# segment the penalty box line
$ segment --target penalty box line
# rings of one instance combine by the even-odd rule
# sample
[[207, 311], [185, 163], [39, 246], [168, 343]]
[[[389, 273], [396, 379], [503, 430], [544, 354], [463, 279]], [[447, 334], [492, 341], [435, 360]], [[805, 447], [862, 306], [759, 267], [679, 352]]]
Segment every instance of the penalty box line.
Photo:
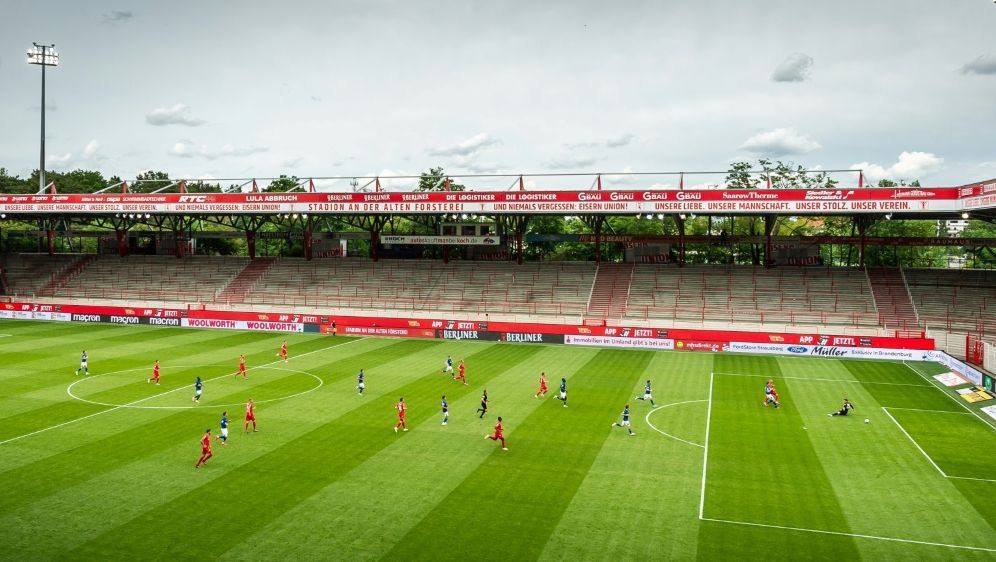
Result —
[[[983, 478], [956, 476], [948, 474], [943, 470], [939, 466], [919, 444], [905, 429], [901, 424], [888, 410], [892, 408], [883, 406], [882, 410], [896, 425], [900, 430], [937, 471], [945, 478], [990, 482], [996, 482], [996, 480]], [[940, 413], [950, 413], [962, 415], [967, 415], [960, 412], [950, 412], [930, 410], [913, 410], [916, 411], [924, 411]], [[903, 408], [893, 408], [902, 410], [912, 410]]]
[[864, 534], [805, 528], [730, 520], [699, 517], [704, 521], [762, 528], [767, 528], [810, 533], [831, 535], [901, 543], [940, 547], [985, 552], [996, 552], [995, 548], [991, 548], [926, 541]]
[[800, 377], [777, 375], [777, 376], [757, 374], [733, 373], [722, 373], [716, 372], [715, 375], [748, 377], [763, 378], [773, 378], [791, 380], [797, 380], [819, 382], [835, 382], [848, 383], [869, 384], [895, 386], [903, 386], [927, 388], [935, 388], [930, 384], [897, 383], [887, 382], [864, 381], [851, 379], [836, 379], [808, 377]]
[[[762, 528], [767, 528], [809, 533], [830, 535], [909, 544], [915, 544], [965, 550], [985, 552], [996, 552], [994, 548], [979, 547], [910, 539], [817, 529], [786, 526], [704, 517], [704, 507], [707, 479], [708, 448], [709, 442], [714, 379], [716, 375], [741, 376], [764, 376], [762, 375], [747, 375], [732, 373], [718, 373], [712, 372], [710, 376], [705, 442], [703, 456], [703, 463], [698, 520], [703, 521]], [[979, 480], [992, 482], [996, 480], [980, 479], [967, 477], [949, 476], [941, 470], [886, 409], [884, 406], [883, 411], [895, 422], [900, 429], [914, 444], [935, 468], [946, 478], [972, 480]], [[803, 377], [779, 377], [806, 380], [814, 380]], [[856, 381], [840, 380], [839, 382], [862, 382]], [[935, 386], [933, 385], [906, 385], [910, 386]]]
[[[128, 408], [134, 405], [185, 389], [189, 389], [189, 386], [182, 386], [174, 389], [166, 391], [128, 403], [108, 408], [82, 417], [69, 420], [58, 424], [0, 441], [0, 446], [25, 438], [69, 425], [104, 414], [121, 409]], [[297, 355], [291, 359], [298, 358], [358, 342], [366, 339], [364, 336], [356, 339], [343, 343], [330, 346]], [[248, 368], [247, 371], [280, 363], [283, 360], [279, 359], [268, 363]], [[202, 382], [209, 382], [232, 376], [231, 373], [208, 379]]]
[[993, 422], [983, 417], [979, 412], [974, 409], [969, 407], [945, 389], [945, 387], [938, 386], [939, 383], [934, 379], [925, 375], [917, 369], [910, 365], [904, 360], [902, 364], [915, 373], [943, 394], [991, 428], [996, 429]]

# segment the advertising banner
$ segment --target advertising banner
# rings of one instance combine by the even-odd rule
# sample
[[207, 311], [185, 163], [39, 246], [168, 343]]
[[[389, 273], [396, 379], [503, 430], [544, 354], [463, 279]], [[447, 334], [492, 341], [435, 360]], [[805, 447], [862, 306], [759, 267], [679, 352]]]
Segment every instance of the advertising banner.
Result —
[[730, 342], [728, 350], [732, 352], [789, 355], [841, 358], [901, 360], [928, 360], [929, 351], [904, 349], [893, 349], [858, 347], [813, 346], [801, 345], [773, 344], [742, 342]]
[[647, 349], [670, 350], [674, 349], [674, 340], [666, 339], [631, 338], [607, 336], [590, 336], [564, 335], [564, 343], [568, 345], [584, 345], [589, 346], [612, 347], [637, 348]]
[[303, 323], [281, 322], [271, 322], [216, 319], [192, 318], [183, 318], [181, 321], [181, 326], [199, 328], [209, 328], [260, 331], [291, 332], [304, 332], [304, 327]]
[[[652, 213], [792, 214], [863, 213], [961, 211], [964, 207], [957, 188], [904, 188], [823, 189], [667, 190], [407, 192], [349, 193], [337, 192], [268, 193], [144, 194], [136, 193], [0, 195], [0, 212], [11, 214], [113, 214], [118, 213], [227, 214], [325, 213], [342, 214], [498, 214], [502, 213], [568, 215]], [[984, 196], [971, 198], [970, 205], [986, 204], [975, 202]]]
[[534, 343], [561, 344], [565, 344], [565, 336], [561, 334], [552, 334], [536, 332], [529, 333], [519, 332], [509, 332], [501, 334], [501, 341], [509, 343]]
[[[144, 307], [21, 303], [0, 303], [0, 318], [57, 320], [90, 323], [108, 323], [283, 331], [319, 331], [329, 334], [331, 322], [336, 321], [339, 334], [384, 335], [492, 341], [562, 343], [561, 336], [604, 338], [605, 342], [636, 340], [666, 340], [677, 349], [700, 351], [721, 351], [734, 342], [758, 352], [778, 353], [793, 345], [822, 350], [815, 355], [835, 356], [833, 349], [866, 348], [868, 352], [854, 352], [847, 356], [876, 357], [872, 349], [933, 350], [933, 339], [799, 333], [790, 333], [605, 326], [412, 318], [347, 316], [280, 312], [257, 312], [202, 309], [194, 310]], [[660, 344], [640, 343], [618, 343], [619, 346], [671, 349]], [[385, 328], [398, 331], [384, 333]]]
[[500, 237], [496, 236], [412, 236], [390, 235], [381, 235], [380, 242], [386, 245], [393, 244], [438, 245], [489, 245], [496, 246], [500, 244]]
[[690, 340], [680, 340], [676, 339], [674, 345], [674, 349], [680, 351], [702, 351], [711, 352], [728, 351], [729, 342], [706, 341]]
[[983, 373], [971, 366], [953, 357], [942, 351], [927, 351], [925, 360], [935, 361], [944, 365], [961, 376], [968, 379], [974, 384], [979, 385], [983, 385]]
[[[346, 326], [336, 332], [346, 335], [363, 336], [409, 337], [422, 338], [435, 338], [435, 331], [428, 329], [399, 328], [385, 327]], [[323, 333], [331, 333], [329, 330]]]
[[499, 341], [501, 334], [498, 332], [475, 330], [460, 330], [445, 329], [436, 331], [437, 339], [456, 340], [469, 340], [492, 341]]

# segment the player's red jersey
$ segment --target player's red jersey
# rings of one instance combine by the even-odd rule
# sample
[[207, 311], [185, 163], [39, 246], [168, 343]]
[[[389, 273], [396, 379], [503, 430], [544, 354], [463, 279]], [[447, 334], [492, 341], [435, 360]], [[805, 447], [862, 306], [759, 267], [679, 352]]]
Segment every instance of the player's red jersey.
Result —
[[246, 406], [246, 420], [252, 420], [255, 418], [254, 413], [254, 405], [252, 402], [248, 402]]
[[396, 408], [398, 413], [398, 417], [402, 420], [405, 416], [405, 414], [406, 408], [404, 402], [399, 402], [396, 404]]
[[240, 358], [239, 365], [240, 370], [244, 370], [246, 365], [245, 359], [244, 358]]
[[499, 438], [503, 437], [503, 427], [501, 422], [497, 422], [495, 426], [495, 438]]
[[541, 390], [542, 389], [547, 389], [547, 382], [545, 378], [545, 376], [541, 376], [540, 383]]
[[153, 375], [155, 378], [159, 378], [160, 370], [159, 364], [157, 362], [154, 366]]
[[210, 435], [206, 434], [201, 438], [202, 450], [205, 454], [206, 453], [211, 451], [211, 442]]
[[459, 373], [460, 377], [463, 377], [465, 374], [465, 366], [462, 362], [459, 366]]

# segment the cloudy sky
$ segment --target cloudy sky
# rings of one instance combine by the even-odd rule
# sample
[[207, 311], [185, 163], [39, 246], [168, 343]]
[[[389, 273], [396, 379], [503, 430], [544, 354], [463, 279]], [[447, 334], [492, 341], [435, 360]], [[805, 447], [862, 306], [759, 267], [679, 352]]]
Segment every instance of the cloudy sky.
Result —
[[[862, 167], [874, 178], [922, 179], [928, 185], [954, 185], [996, 176], [996, 5], [991, 0], [761, 1], [478, 2], [474, 1], [154, 2], [0, 1], [0, 165], [22, 176], [37, 167], [40, 69], [26, 64], [24, 53], [33, 41], [57, 44], [62, 64], [48, 73], [48, 164], [51, 169], [89, 168], [129, 178], [146, 169], [166, 170], [174, 177], [318, 176], [416, 173], [439, 164], [452, 173], [724, 170], [735, 159], [776, 158], [823, 169]], [[675, 178], [614, 179], [619, 186], [675, 185]], [[686, 179], [686, 185], [719, 180], [703, 177]], [[552, 186], [563, 180], [539, 178], [535, 184]]]

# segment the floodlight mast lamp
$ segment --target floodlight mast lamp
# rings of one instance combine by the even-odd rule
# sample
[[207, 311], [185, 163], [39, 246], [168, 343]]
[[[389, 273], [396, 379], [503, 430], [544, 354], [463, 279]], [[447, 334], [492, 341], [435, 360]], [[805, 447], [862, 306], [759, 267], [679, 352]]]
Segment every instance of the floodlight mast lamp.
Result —
[[41, 120], [40, 153], [39, 178], [39, 192], [43, 191], [46, 187], [45, 178], [45, 115], [46, 111], [45, 92], [45, 78], [47, 66], [57, 66], [59, 61], [59, 56], [55, 49], [55, 45], [40, 45], [37, 43], [33, 43], [33, 47], [27, 51], [27, 63], [41, 66], [42, 71], [41, 94], [41, 106], [40, 108]]

